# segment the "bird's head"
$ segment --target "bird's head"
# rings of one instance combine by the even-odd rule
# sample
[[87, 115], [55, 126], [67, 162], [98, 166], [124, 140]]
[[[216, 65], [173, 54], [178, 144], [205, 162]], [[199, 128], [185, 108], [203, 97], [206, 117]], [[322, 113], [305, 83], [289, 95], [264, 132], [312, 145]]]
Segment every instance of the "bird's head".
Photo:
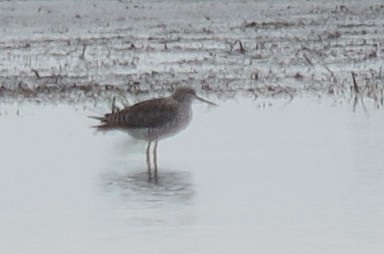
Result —
[[186, 102], [191, 103], [193, 99], [196, 99], [209, 104], [212, 105], [218, 105], [214, 103], [202, 98], [198, 96], [197, 95], [195, 89], [194, 89], [190, 87], [178, 87], [174, 92], [172, 96], [172, 98], [180, 102]]

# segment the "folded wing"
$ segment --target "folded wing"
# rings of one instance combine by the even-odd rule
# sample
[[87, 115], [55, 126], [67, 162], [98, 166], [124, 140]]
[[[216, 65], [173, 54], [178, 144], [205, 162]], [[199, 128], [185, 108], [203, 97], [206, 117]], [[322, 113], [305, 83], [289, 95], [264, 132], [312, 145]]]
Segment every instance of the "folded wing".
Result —
[[177, 114], [177, 108], [176, 104], [172, 103], [168, 100], [162, 98], [146, 101], [142, 102], [113, 113], [107, 114], [102, 118], [95, 118], [100, 120], [103, 124], [95, 127], [100, 129], [123, 128], [152, 128], [161, 127], [166, 125], [174, 120]]

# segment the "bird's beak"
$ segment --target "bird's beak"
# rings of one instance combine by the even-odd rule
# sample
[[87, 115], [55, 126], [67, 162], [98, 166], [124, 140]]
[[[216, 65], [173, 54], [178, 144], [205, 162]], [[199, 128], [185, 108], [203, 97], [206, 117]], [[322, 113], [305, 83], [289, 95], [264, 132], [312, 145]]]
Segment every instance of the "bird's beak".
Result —
[[196, 95], [195, 98], [210, 105], [217, 106], [217, 104], [207, 100]]

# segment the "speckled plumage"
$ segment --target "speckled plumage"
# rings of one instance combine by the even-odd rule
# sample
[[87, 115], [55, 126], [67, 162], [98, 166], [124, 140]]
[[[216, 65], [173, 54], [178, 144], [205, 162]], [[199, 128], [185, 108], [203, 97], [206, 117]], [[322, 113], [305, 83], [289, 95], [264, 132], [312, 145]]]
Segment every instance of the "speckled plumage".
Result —
[[195, 90], [189, 87], [183, 87], [176, 89], [171, 96], [163, 98], [158, 98], [140, 102], [132, 106], [106, 114], [102, 117], [93, 117], [101, 121], [101, 125], [95, 126], [100, 130], [122, 130], [127, 132], [136, 139], [148, 141], [147, 154], [147, 162], [149, 178], [151, 178], [151, 174], [149, 154], [151, 143], [155, 142], [154, 151], [155, 176], [157, 180], [157, 171], [156, 150], [158, 140], [174, 135], [185, 129], [189, 124], [192, 119], [192, 112], [191, 105], [194, 98], [212, 105], [216, 105], [215, 104], [197, 96]]
[[157, 139], [161, 139], [177, 133], [187, 127], [192, 117], [191, 102], [178, 102], [171, 97], [167, 98], [161, 98], [144, 101], [110, 114], [106, 114], [102, 120], [102, 125], [96, 126], [101, 130], [119, 129], [128, 132], [133, 138], [149, 141], [153, 141]]

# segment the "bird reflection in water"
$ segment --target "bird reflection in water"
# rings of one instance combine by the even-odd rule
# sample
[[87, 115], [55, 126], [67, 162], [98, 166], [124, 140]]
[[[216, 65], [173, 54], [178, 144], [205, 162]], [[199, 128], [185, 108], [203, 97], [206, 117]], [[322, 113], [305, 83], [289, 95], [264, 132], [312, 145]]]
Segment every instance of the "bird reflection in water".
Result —
[[162, 202], [187, 202], [191, 201], [194, 195], [194, 191], [192, 181], [192, 177], [190, 173], [176, 170], [170, 170], [162, 169], [162, 175], [155, 184], [147, 181], [148, 177], [145, 171], [140, 170], [127, 173], [110, 172], [103, 175], [103, 184], [108, 192], [117, 192], [126, 200], [142, 202], [155, 202], [153, 203]]

